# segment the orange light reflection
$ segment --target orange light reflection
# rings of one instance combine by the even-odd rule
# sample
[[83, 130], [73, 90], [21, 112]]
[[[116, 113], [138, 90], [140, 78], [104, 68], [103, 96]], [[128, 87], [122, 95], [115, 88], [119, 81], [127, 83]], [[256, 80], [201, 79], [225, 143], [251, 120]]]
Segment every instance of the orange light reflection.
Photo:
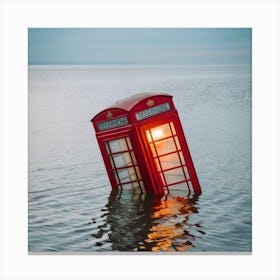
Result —
[[144, 250], [149, 248], [149, 250], [156, 251], [185, 251], [195, 246], [187, 239], [194, 239], [194, 236], [188, 234], [187, 228], [185, 224], [187, 223], [190, 214], [197, 212], [197, 210], [193, 203], [187, 199], [180, 197], [172, 197], [167, 200], [161, 201], [159, 205], [155, 206], [150, 218], [152, 218], [161, 223], [153, 225], [150, 229], [150, 232], [145, 240], [146, 246], [141, 246], [140, 249]]

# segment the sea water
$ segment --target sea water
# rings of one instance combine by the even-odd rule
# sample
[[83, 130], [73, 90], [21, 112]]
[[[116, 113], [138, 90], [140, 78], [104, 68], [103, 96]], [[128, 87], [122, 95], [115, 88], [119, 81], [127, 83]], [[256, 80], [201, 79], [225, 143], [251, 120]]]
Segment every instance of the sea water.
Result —
[[[29, 252], [85, 252], [152, 251], [175, 252], [250, 252], [252, 244], [251, 153], [251, 67], [244, 66], [107, 66], [29, 66], [28, 106], [28, 134], [29, 138], [28, 159], [28, 240]], [[174, 102], [179, 114], [202, 189], [202, 195], [197, 198], [188, 198], [182, 191], [179, 195], [171, 194], [158, 199], [129, 191], [112, 192], [90, 119], [96, 114], [117, 99], [145, 92], [169, 93], [174, 96]]]

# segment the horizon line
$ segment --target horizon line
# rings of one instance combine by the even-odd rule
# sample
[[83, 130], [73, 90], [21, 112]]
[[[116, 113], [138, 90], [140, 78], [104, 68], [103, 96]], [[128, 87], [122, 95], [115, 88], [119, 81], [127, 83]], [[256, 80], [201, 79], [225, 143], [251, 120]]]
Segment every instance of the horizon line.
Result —
[[237, 64], [138, 64], [134, 63], [128, 64], [122, 63], [118, 64], [114, 63], [87, 63], [89, 64], [83, 63], [73, 63], [75, 64], [69, 63], [62, 63], [64, 64], [56, 63], [42, 63], [44, 64], [36, 63], [30, 63], [32, 64], [27, 64], [28, 68], [30, 66], [137, 66], [160, 66], [158, 67], [165, 66], [252, 66], [252, 63], [248, 64], [249, 63]]

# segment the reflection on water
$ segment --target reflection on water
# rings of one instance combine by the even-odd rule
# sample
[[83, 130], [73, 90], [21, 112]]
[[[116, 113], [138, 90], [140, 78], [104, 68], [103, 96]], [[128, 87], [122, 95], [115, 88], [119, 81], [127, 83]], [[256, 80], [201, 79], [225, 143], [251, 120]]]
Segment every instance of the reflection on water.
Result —
[[110, 250], [125, 251], [166, 251], [170, 252], [179, 251], [185, 251], [195, 246], [195, 240], [205, 234], [200, 223], [191, 224], [189, 220], [190, 215], [194, 213], [198, 213], [198, 209], [196, 205], [197, 198], [186, 198], [168, 195], [162, 198], [158, 198], [147, 196], [131, 190], [124, 190], [122, 191], [112, 191], [106, 208], [102, 209], [105, 219], [103, 223], [97, 227], [97, 231], [90, 235], [97, 240], [94, 247], [99, 247], [98, 251], [102, 251], [102, 247], [108, 243], [112, 244]]
[[[166, 250], [187, 250], [186, 252], [252, 252], [252, 190], [251, 173], [252, 169], [251, 100], [251, 67], [209, 66], [196, 67], [91, 66], [79, 67], [43, 66], [29, 67], [28, 76], [29, 139], [28, 158], [28, 250], [33, 253], [40, 252], [91, 252], [119, 250], [125, 251]], [[111, 189], [101, 155], [89, 121], [94, 112], [98, 112], [116, 98], [126, 97], [134, 93], [151, 91], [168, 92], [173, 95], [188, 142], [203, 191], [198, 201], [194, 199], [186, 201], [177, 197], [186, 197], [187, 190], [172, 189], [168, 195], [160, 200], [141, 197], [137, 194], [127, 192], [112, 194], [108, 202], [108, 197]]]

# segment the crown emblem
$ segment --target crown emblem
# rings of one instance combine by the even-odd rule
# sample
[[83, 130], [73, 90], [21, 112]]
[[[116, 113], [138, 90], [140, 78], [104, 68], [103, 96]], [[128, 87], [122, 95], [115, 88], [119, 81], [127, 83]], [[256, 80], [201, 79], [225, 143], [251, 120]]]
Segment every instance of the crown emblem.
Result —
[[113, 113], [109, 111], [106, 116], [108, 118], [112, 118], [113, 117]]
[[154, 105], [154, 101], [151, 99], [149, 99], [146, 104], [147, 104], [148, 107], [150, 107]]

